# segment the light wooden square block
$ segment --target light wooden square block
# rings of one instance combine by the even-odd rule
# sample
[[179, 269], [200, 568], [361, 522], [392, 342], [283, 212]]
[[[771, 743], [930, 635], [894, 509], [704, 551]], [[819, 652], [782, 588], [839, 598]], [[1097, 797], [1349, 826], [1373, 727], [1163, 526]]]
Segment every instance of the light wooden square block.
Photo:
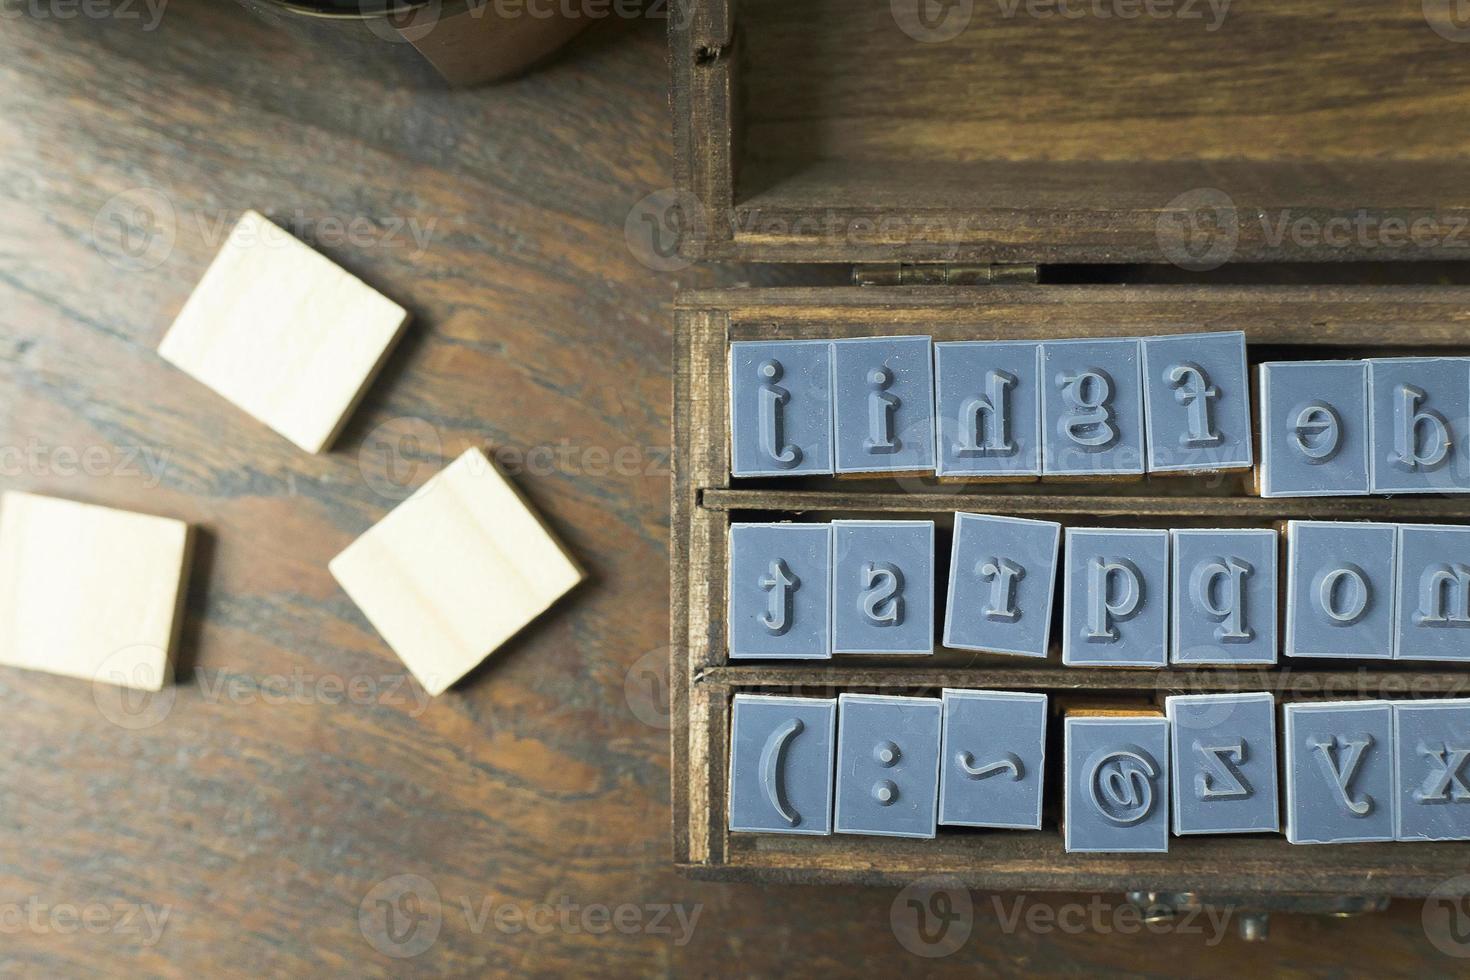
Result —
[[319, 453], [331, 444], [407, 324], [407, 312], [253, 210], [242, 217], [160, 345], [160, 355], [305, 450]]
[[442, 693], [580, 582], [584, 574], [482, 452], [473, 448], [437, 475], [329, 563], [332, 574], [431, 696]]
[[178, 630], [191, 535], [185, 522], [12, 491], [0, 500], [0, 663], [151, 691], [160, 690], [171, 678], [171, 655]]

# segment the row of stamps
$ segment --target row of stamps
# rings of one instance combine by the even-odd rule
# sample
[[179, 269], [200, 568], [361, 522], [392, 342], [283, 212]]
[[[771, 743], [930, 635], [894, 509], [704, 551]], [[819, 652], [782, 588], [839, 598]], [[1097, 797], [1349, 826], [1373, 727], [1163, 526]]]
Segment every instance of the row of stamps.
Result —
[[[1285, 835], [1292, 844], [1470, 840], [1470, 700], [1366, 701], [1285, 705], [1279, 745], [1275, 697], [1269, 693], [1169, 696], [1164, 712], [1068, 713], [1064, 718], [1062, 830], [1068, 852], [1168, 852], [1171, 829], [1174, 836], [1282, 832], [1278, 784], [1285, 786]], [[1046, 780], [1048, 699], [1045, 694], [944, 690], [940, 699], [857, 694], [824, 699], [738, 694], [734, 698], [729, 783], [729, 828], [736, 832], [820, 835], [842, 834], [934, 838], [939, 826], [1040, 831]]]
[[[936, 634], [948, 648], [1031, 657], [1047, 657], [1059, 619], [1062, 661], [1067, 666], [1157, 668], [1170, 665], [1273, 665], [1285, 657], [1470, 662], [1470, 527], [1287, 521], [1284, 589], [1278, 571], [1281, 533], [1273, 529], [1064, 529], [1059, 523], [957, 512], [949, 556], [949, 579], [942, 624], [936, 624], [936, 528], [933, 521], [836, 521], [829, 524], [733, 524], [729, 533], [728, 652], [732, 659], [823, 660], [839, 654], [926, 655], [934, 653]], [[1060, 581], [1061, 609], [1054, 611]]]
[[[1244, 333], [1223, 332], [1145, 338], [1031, 342], [987, 341], [933, 343], [928, 336], [733, 343], [730, 352], [731, 466], [735, 478], [833, 474], [934, 474], [946, 478], [995, 480], [1251, 471], [1257, 464]], [[1257, 491], [1270, 497], [1470, 492], [1470, 358], [1437, 357], [1264, 363], [1258, 366], [1260, 465], [1256, 472]]]

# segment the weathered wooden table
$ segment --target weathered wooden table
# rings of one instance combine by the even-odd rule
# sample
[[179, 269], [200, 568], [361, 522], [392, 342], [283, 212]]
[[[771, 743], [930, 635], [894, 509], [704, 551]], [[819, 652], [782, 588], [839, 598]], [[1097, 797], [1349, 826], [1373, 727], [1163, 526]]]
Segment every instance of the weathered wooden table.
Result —
[[[975, 897], [973, 930], [958, 952], [938, 960], [915, 959], [889, 924], [909, 909], [893, 889], [734, 887], [682, 880], [671, 870], [666, 680], [671, 293], [678, 286], [822, 281], [820, 272], [685, 269], [627, 244], [646, 232], [637, 203], [670, 184], [664, 22], [650, 19], [598, 23], [546, 70], [496, 89], [451, 94], [390, 58], [365, 68], [301, 46], [219, 0], [172, 0], [156, 30], [124, 16], [60, 18], [70, 4], [5, 3], [0, 34], [0, 485], [181, 517], [202, 527], [175, 693], [126, 705], [69, 679], [0, 670], [0, 972], [29, 975], [660, 973], [830, 974], [847, 970], [1237, 972], [1262, 954], [1202, 917], [1172, 927], [1144, 926], [1113, 896]], [[329, 558], [447, 460], [474, 444], [492, 448], [591, 571], [592, 582], [445, 696], [429, 704], [325, 569]], [[416, 324], [331, 454], [310, 458], [158, 359], [154, 348], [233, 221], [246, 206], [263, 210], [415, 312]], [[1362, 920], [1277, 917], [1268, 954], [1293, 973], [1348, 968], [1393, 974], [1453, 967], [1426, 938], [1418, 902]]]

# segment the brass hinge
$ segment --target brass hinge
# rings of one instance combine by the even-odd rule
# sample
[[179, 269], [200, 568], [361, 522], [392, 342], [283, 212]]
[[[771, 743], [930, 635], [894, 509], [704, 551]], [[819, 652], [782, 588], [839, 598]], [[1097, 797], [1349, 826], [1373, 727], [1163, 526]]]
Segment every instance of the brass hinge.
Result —
[[1039, 281], [1039, 267], [1033, 263], [1003, 265], [993, 264], [889, 263], [885, 264], [858, 264], [853, 267], [853, 284], [859, 286], [947, 285], [958, 286], [1035, 283]]

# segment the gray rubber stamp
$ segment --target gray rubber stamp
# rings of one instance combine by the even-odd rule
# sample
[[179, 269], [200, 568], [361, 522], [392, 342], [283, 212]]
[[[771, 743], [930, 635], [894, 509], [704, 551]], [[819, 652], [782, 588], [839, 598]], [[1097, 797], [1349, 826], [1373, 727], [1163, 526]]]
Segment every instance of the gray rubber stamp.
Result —
[[729, 654], [731, 658], [800, 659], [826, 659], [831, 657], [831, 527], [825, 524], [734, 524], [729, 535]]
[[1067, 717], [1064, 724], [1065, 744], [1065, 848], [1067, 852], [1167, 852], [1169, 844], [1169, 726], [1166, 718], [1136, 717]]
[[1399, 525], [1396, 610], [1396, 657], [1401, 660], [1456, 661], [1470, 660], [1470, 526]]
[[1048, 696], [1041, 694], [959, 690], [942, 691], [943, 713], [939, 822], [944, 825], [1030, 830], [1041, 829]]
[[1423, 840], [1470, 840], [1470, 699], [1449, 699], [1394, 703], [1395, 785], [1395, 839], [1402, 841]]
[[1027, 478], [1041, 475], [1040, 385], [1040, 344], [1025, 342], [960, 342], [934, 344], [937, 412], [938, 475], [990, 478]]
[[735, 831], [816, 835], [831, 835], [836, 736], [837, 700], [735, 694], [732, 712], [730, 791], [730, 830]]
[[1262, 450], [1258, 481], [1262, 497], [1348, 496], [1369, 494], [1369, 417], [1367, 395], [1367, 364], [1362, 361], [1303, 361], [1260, 364], [1258, 380]]
[[1286, 836], [1294, 844], [1392, 841], [1394, 829], [1392, 706], [1384, 701], [1288, 704], [1284, 710], [1285, 728]]
[[1394, 654], [1395, 575], [1398, 529], [1389, 524], [1292, 521], [1288, 523], [1285, 655], [1292, 657], [1392, 659]]
[[1142, 341], [1146, 405], [1146, 443], [1149, 472], [1201, 472], [1249, 469], [1254, 463], [1245, 335], [1241, 331], [1146, 338]]
[[1165, 699], [1172, 745], [1174, 831], [1175, 835], [1279, 832], [1278, 782], [1275, 700], [1270, 693], [1175, 696]]
[[934, 391], [932, 347], [929, 337], [884, 337], [832, 341], [836, 470], [837, 474], [930, 471], [937, 469], [934, 436]]
[[880, 695], [843, 694], [839, 695], [838, 756], [835, 827], [838, 833], [921, 838], [936, 836], [942, 708], [941, 700]]
[[1243, 529], [1237, 530], [1173, 530], [1172, 662], [1176, 664], [1264, 665], [1277, 663], [1277, 561], [1278, 533], [1272, 530]]
[[1144, 420], [1140, 344], [1135, 338], [1047, 342], [1042, 345], [1043, 432], [1043, 467], [1045, 475], [1105, 476], [1110, 475], [1138, 475], [1144, 473]]
[[833, 523], [833, 586], [832, 633], [835, 653], [922, 655], [934, 653], [934, 523], [930, 521], [838, 521]]
[[828, 474], [834, 473], [831, 390], [831, 347], [828, 341], [790, 341], [786, 342], [735, 342], [730, 346], [730, 383], [732, 476], [741, 477]]
[[947, 647], [1044, 658], [1048, 651], [1061, 529], [1057, 523], [963, 513], [956, 513], [951, 555], [950, 578], [944, 628], [944, 643]]
[[1369, 360], [1369, 377], [1371, 485], [1374, 493], [1470, 493], [1470, 358], [1403, 358]]
[[1066, 532], [1063, 633], [1063, 663], [1069, 666], [1109, 666], [1166, 667], [1169, 659], [1169, 565], [1170, 533], [1166, 530], [1069, 528]]

